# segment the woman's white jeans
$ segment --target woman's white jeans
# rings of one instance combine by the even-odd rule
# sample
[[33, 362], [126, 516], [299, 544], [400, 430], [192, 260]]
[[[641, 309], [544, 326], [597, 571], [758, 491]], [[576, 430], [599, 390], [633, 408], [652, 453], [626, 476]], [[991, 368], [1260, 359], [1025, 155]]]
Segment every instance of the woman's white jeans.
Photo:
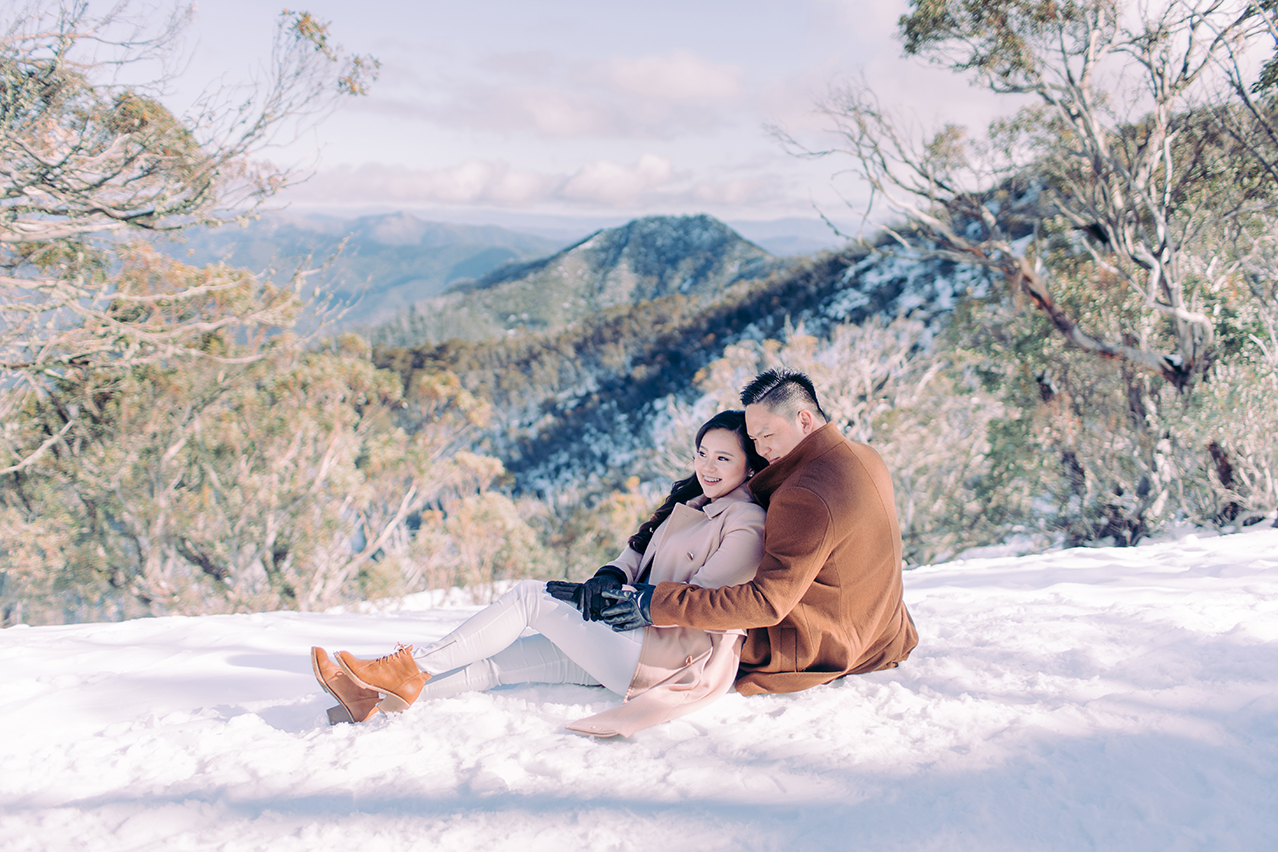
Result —
[[[465, 692], [485, 690], [501, 685], [536, 682], [601, 685], [624, 696], [638, 665], [644, 632], [640, 629], [618, 633], [602, 622], [586, 622], [573, 604], [555, 599], [546, 592], [544, 582], [525, 580], [439, 641], [413, 652], [418, 665], [433, 676], [424, 687], [420, 698], [441, 698]], [[520, 638], [527, 627], [541, 634]]]

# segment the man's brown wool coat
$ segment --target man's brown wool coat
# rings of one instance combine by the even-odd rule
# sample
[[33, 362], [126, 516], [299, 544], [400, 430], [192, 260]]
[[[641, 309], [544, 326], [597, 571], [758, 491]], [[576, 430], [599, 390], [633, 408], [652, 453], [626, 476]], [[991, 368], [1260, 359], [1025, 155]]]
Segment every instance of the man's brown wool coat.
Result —
[[918, 635], [902, 600], [901, 541], [890, 476], [880, 456], [870, 447], [846, 439], [829, 423], [807, 436], [794, 450], [753, 477], [750, 490], [767, 510], [764, 538], [765, 554], [752, 582], [712, 590], [673, 582], [658, 583], [649, 607], [654, 623], [717, 630], [748, 628], [736, 686], [741, 694], [795, 692], [845, 676], [897, 666], [918, 643]]

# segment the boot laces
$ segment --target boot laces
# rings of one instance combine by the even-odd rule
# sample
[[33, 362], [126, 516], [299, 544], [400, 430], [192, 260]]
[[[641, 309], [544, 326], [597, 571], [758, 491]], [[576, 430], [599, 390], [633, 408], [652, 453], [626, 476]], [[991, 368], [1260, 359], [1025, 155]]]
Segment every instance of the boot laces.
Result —
[[378, 663], [383, 663], [399, 656], [406, 651], [408, 651], [411, 657], [412, 646], [401, 642], [396, 644], [396, 650], [392, 653], [380, 657], [375, 661]]

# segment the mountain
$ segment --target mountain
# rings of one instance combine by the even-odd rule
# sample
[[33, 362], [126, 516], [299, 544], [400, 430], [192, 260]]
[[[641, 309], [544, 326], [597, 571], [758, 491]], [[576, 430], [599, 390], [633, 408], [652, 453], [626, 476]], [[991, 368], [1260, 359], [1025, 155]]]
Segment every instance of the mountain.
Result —
[[698, 395], [695, 376], [736, 342], [783, 339], [794, 326], [820, 337], [839, 324], [909, 315], [927, 321], [945, 316], [963, 295], [986, 293], [990, 281], [981, 269], [937, 260], [908, 260], [859, 248], [782, 262], [764, 278], [739, 281], [711, 296], [677, 293], [601, 311], [564, 328], [541, 331], [515, 330], [503, 337], [474, 341], [423, 342], [409, 346], [374, 346], [374, 363], [399, 373], [408, 389], [421, 384], [417, 376], [447, 369], [457, 375], [465, 388], [493, 402], [493, 418], [478, 444], [483, 451], [499, 456], [513, 475], [516, 491], [545, 496], [575, 486], [597, 494], [622, 487], [631, 474], [645, 481], [660, 481], [663, 475], [647, 467], [670, 401], [692, 402]]
[[278, 282], [287, 281], [297, 268], [327, 265], [312, 281], [330, 292], [338, 305], [348, 307], [340, 325], [369, 325], [391, 318], [416, 301], [442, 293], [459, 281], [479, 278], [504, 265], [550, 254], [562, 246], [562, 242], [493, 226], [459, 225], [425, 221], [405, 212], [349, 219], [273, 212], [242, 227], [228, 225], [218, 228], [189, 229], [182, 240], [158, 244], [160, 249], [185, 262], [200, 265], [220, 260], [266, 274]]
[[679, 294], [704, 302], [715, 299], [738, 283], [761, 279], [793, 265], [793, 261], [775, 258], [709, 215], [689, 216], [655, 216], [635, 220], [621, 227], [601, 230], [555, 254], [535, 261], [508, 264], [472, 281], [457, 283], [447, 293], [417, 302], [404, 317], [368, 331], [371, 340], [388, 346], [453, 339], [480, 340], [506, 336], [513, 332], [544, 332], [564, 328], [601, 312]]

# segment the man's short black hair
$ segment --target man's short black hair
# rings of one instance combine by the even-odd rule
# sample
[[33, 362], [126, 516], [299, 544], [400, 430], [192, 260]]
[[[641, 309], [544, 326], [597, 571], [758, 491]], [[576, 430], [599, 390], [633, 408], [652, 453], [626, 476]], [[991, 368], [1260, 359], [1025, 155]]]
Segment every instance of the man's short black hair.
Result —
[[819, 404], [813, 383], [807, 375], [801, 372], [782, 368], [765, 371], [757, 376], [742, 389], [740, 397], [743, 405], [762, 404], [775, 414], [792, 419], [803, 409], [813, 410], [824, 420], [829, 420]]

